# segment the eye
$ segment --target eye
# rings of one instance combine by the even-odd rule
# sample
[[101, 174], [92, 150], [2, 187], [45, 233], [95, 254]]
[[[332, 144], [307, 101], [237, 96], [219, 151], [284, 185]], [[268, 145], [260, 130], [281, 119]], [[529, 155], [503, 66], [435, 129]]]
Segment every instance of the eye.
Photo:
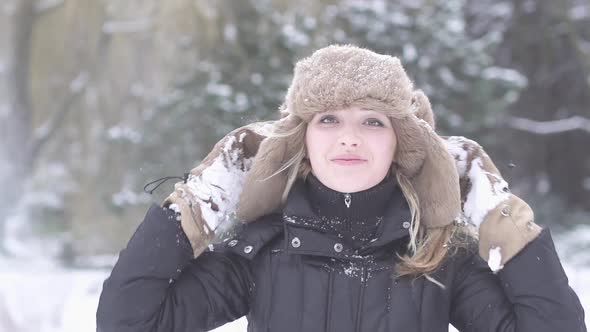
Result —
[[370, 118], [365, 121], [365, 123], [369, 125], [369, 126], [384, 127], [384, 125], [382, 121], [378, 119], [374, 118]]
[[328, 124], [336, 123], [337, 122], [336, 118], [332, 115], [324, 115], [319, 119], [319, 123]]

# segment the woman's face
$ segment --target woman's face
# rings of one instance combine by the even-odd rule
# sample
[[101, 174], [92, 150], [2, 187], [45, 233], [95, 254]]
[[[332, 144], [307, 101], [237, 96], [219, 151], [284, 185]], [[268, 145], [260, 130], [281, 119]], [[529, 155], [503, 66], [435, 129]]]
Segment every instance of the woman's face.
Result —
[[350, 107], [348, 108], [315, 114], [307, 126], [306, 137], [307, 154], [311, 164], [312, 172], [323, 184], [332, 189], [340, 192], [351, 193], [368, 189], [380, 183], [385, 177], [389, 171], [394, 157], [397, 141], [395, 133], [388, 117], [380, 112], [362, 109], [358, 107]]

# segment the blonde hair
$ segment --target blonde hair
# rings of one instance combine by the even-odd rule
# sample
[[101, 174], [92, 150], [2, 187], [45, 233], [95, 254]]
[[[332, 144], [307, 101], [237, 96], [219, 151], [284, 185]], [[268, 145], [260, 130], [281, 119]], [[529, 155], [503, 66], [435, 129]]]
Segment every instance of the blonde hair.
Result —
[[[423, 276], [443, 288], [445, 287], [429, 275], [434, 272], [441, 266], [443, 262], [459, 248], [465, 248], [472, 244], [475, 237], [474, 232], [465, 225], [458, 223], [453, 223], [443, 227], [429, 228], [421, 224], [419, 198], [409, 179], [395, 169], [395, 164], [393, 164], [389, 173], [395, 175], [396, 179], [409, 206], [411, 214], [410, 239], [407, 248], [407, 252], [401, 255], [397, 254], [399, 262], [396, 266], [394, 277], [406, 276], [417, 277]], [[306, 156], [305, 136], [308, 122], [301, 120], [296, 126], [292, 127], [278, 125], [269, 136], [278, 139], [288, 139], [290, 145], [296, 147], [294, 155], [270, 177], [287, 170], [287, 181], [285, 189], [282, 195], [282, 202], [285, 202], [293, 184], [298, 178], [306, 178], [311, 171], [311, 165]], [[407, 114], [395, 114], [395, 118], [403, 116]]]

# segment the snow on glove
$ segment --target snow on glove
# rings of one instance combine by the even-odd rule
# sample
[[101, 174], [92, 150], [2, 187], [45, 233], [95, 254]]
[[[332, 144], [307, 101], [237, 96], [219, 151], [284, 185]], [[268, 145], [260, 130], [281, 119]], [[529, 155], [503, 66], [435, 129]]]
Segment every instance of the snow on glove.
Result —
[[482, 258], [487, 261], [492, 271], [497, 272], [515, 255], [540, 234], [542, 228], [534, 223], [534, 213], [528, 204], [518, 197], [510, 193], [508, 184], [502, 177], [490, 158], [480, 145], [474, 141], [461, 137], [454, 136], [446, 138], [447, 149], [454, 156], [458, 173], [460, 177], [462, 208], [462, 218], [476, 228], [479, 234], [479, 253]]
[[262, 134], [266, 129], [267, 123], [256, 123], [235, 129], [216, 143], [212, 150], [199, 165], [191, 170], [186, 182], [179, 182], [175, 184], [175, 190], [163, 201], [162, 206], [167, 207], [177, 212], [183, 230], [191, 244], [195, 258], [201, 254], [211, 242], [220, 240], [231, 230], [237, 221], [235, 214], [246, 173], [250, 170], [253, 158], [256, 154], [260, 143], [266, 137]]
[[534, 222], [534, 214], [530, 206], [516, 195], [511, 195], [508, 199], [492, 210], [485, 216], [484, 220], [479, 229], [479, 250], [480, 256], [486, 260], [493, 272], [498, 271], [513, 257], [540, 234], [542, 228]]

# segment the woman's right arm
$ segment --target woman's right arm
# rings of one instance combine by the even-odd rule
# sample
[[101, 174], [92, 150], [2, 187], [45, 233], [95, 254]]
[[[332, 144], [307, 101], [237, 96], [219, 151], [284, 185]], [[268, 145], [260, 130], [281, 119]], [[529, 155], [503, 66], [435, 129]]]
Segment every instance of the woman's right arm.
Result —
[[166, 331], [207, 331], [239, 318], [249, 311], [248, 301], [252, 282], [250, 267], [246, 259], [230, 253], [204, 252], [194, 259], [191, 245], [183, 231], [174, 211], [153, 204], [142, 222], [130, 240], [126, 248], [122, 250], [110, 276], [104, 283], [97, 311], [97, 332]]

